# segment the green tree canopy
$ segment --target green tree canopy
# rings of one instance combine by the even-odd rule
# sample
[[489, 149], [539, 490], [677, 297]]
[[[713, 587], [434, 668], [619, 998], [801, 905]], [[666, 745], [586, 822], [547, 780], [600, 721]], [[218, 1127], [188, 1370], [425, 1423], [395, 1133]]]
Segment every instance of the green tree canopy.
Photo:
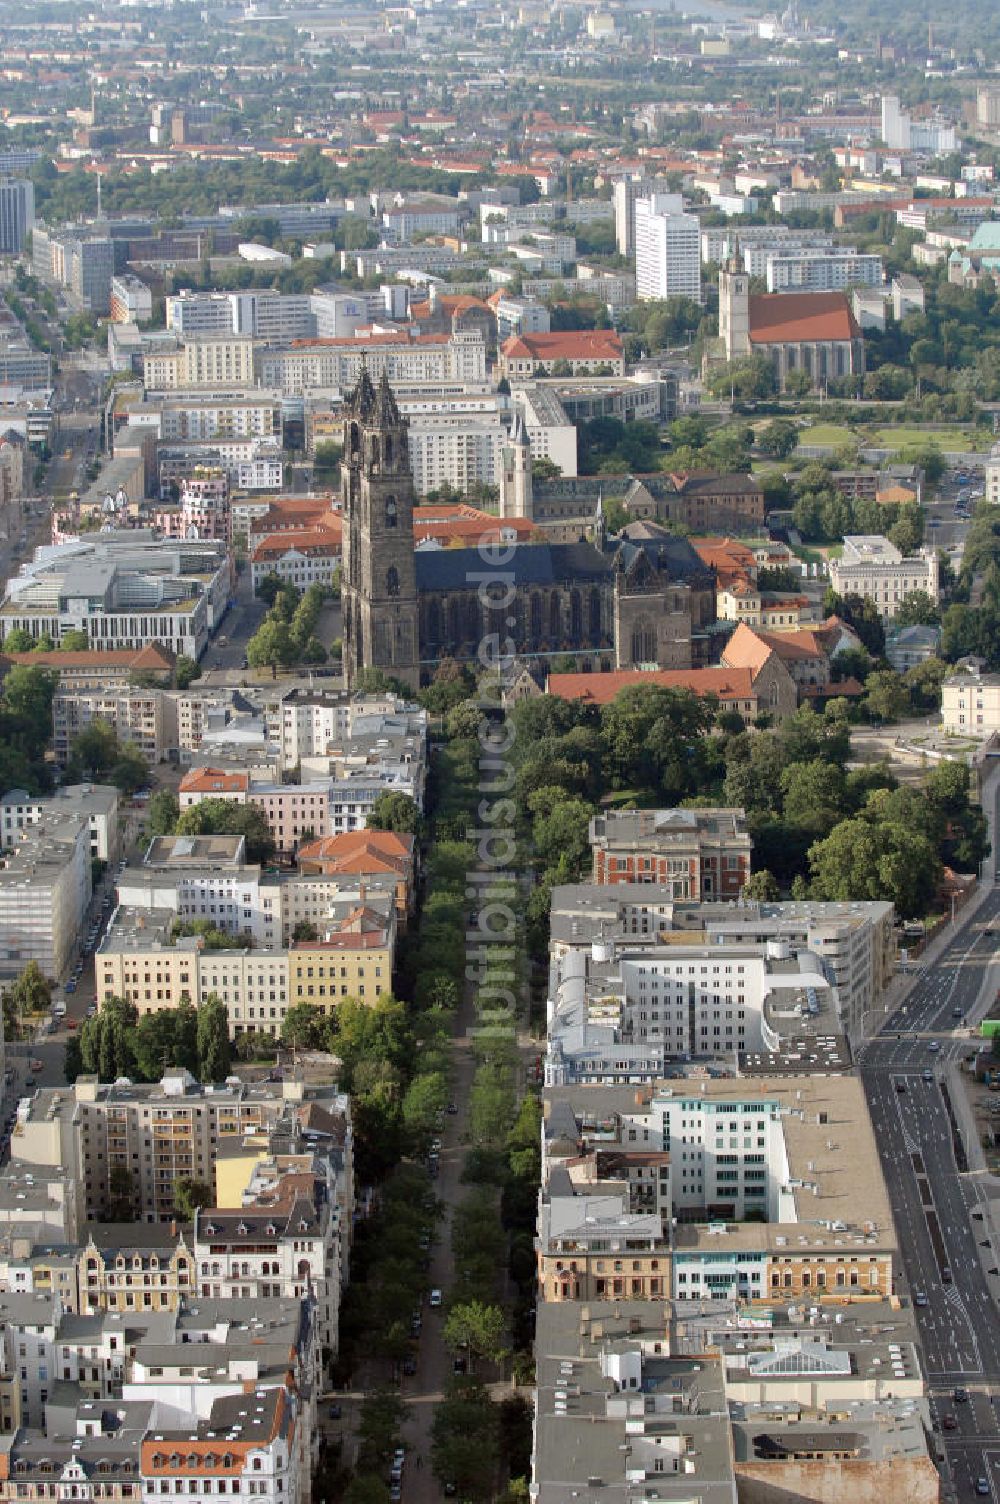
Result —
[[176, 824], [177, 833], [183, 835], [216, 834], [235, 834], [245, 836], [247, 859], [252, 863], [266, 864], [274, 857], [275, 843], [263, 809], [253, 804], [241, 805], [225, 799], [205, 799], [181, 812]]
[[196, 1210], [214, 1205], [215, 1201], [213, 1189], [209, 1184], [189, 1177], [181, 1177], [175, 1182], [173, 1192], [174, 1206], [179, 1217], [186, 1222], [193, 1222]]
[[230, 1074], [232, 1058], [228, 1015], [225, 1005], [214, 992], [202, 1004], [197, 1013], [197, 1048], [199, 1064], [199, 1079], [204, 1082], [222, 1082]]
[[477, 1301], [455, 1304], [447, 1316], [443, 1331], [444, 1344], [452, 1351], [468, 1349], [472, 1355], [498, 1364], [507, 1354], [505, 1339], [506, 1319], [503, 1309], [496, 1305], [487, 1305]]
[[321, 1009], [312, 1004], [306, 1002], [293, 1005], [288, 1009], [282, 1022], [281, 1037], [282, 1043], [290, 1048], [308, 1050], [323, 1049], [327, 1041], [327, 1020]]
[[386, 792], [377, 796], [373, 804], [366, 823], [368, 830], [389, 831], [406, 834], [418, 834], [421, 828], [422, 820], [418, 806], [410, 796], [399, 792]]

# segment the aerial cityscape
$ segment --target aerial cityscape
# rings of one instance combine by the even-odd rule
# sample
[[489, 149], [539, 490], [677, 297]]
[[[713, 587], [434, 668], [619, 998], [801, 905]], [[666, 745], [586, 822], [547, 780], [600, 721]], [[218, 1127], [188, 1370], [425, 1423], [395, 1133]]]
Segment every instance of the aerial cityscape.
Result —
[[1000, 7], [790, 0], [782, 12], [724, 0], [417, 0], [0, 2], [0, 1504], [241, 1499], [286, 1504], [1000, 1504]]

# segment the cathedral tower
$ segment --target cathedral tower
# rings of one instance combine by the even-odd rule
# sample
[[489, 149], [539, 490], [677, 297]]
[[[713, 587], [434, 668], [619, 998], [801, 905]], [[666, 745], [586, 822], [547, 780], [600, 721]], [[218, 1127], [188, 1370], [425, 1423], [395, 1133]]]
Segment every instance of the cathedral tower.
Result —
[[344, 676], [349, 689], [353, 687], [362, 668], [376, 668], [417, 690], [419, 686], [418, 614], [414, 556], [413, 511], [414, 488], [408, 453], [407, 424], [400, 415], [384, 370], [376, 391], [365, 366], [347, 403], [344, 426], [345, 444], [342, 465], [343, 539], [342, 587]]

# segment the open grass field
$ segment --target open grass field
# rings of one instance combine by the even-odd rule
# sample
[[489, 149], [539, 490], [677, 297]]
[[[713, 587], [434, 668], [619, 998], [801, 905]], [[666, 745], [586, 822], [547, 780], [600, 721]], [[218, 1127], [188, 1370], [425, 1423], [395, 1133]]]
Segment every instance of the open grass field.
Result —
[[800, 431], [799, 443], [807, 446], [822, 445], [837, 448], [858, 444], [858, 435], [845, 426], [820, 423]]
[[946, 426], [942, 428], [900, 425], [880, 427], [867, 436], [868, 442], [875, 447], [896, 449], [931, 444], [944, 451], [957, 451], [989, 449], [992, 437], [983, 430], [972, 427], [965, 428], [957, 425]]

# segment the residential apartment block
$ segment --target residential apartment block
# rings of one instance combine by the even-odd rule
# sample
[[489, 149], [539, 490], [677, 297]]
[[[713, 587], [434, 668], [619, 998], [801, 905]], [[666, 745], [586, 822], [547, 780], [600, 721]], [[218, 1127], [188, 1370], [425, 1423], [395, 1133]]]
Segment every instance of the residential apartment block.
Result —
[[[355, 903], [328, 898], [316, 908], [335, 911], [317, 914], [321, 930], [316, 940], [286, 942], [288, 946], [251, 948], [250, 933], [254, 920], [246, 920], [247, 948], [214, 948], [201, 935], [182, 931], [191, 921], [179, 920], [173, 908], [118, 908], [94, 959], [98, 1003], [117, 996], [135, 1004], [140, 1016], [189, 1003], [198, 1008], [213, 994], [226, 1006], [232, 1038], [254, 1033], [278, 1037], [288, 1010], [305, 1001], [331, 1013], [347, 997], [370, 1002], [391, 991], [396, 929], [396, 906], [392, 892]], [[257, 914], [257, 928], [264, 928], [262, 915]], [[216, 922], [210, 914], [205, 920], [214, 927]]]
[[258, 372], [261, 383], [289, 394], [302, 393], [314, 388], [347, 390], [357, 382], [364, 361], [372, 380], [379, 380], [384, 369], [393, 383], [446, 382], [484, 383], [486, 376], [486, 348], [481, 333], [415, 334], [405, 330], [398, 333], [376, 333], [364, 338], [354, 337], [296, 342], [284, 349], [262, 350], [258, 356]]
[[[891, 1298], [898, 1248], [891, 1211], [861, 1083], [855, 1076], [791, 1075], [770, 1078], [685, 1080], [658, 1087], [638, 1105], [627, 1090], [605, 1091], [596, 1113], [579, 1089], [547, 1092], [542, 1194], [539, 1216], [539, 1292], [542, 1300], [612, 1301], [617, 1299], [736, 1300], [744, 1304], [802, 1299], [818, 1303]], [[648, 1193], [634, 1210], [646, 1162], [655, 1165], [657, 1207]], [[845, 1154], [852, 1167], [851, 1195], [846, 1203], [840, 1188]]]
[[18, 974], [29, 961], [35, 960], [47, 978], [58, 982], [68, 969], [91, 897], [91, 828], [88, 814], [59, 812], [54, 808], [28, 823], [13, 840], [0, 871], [0, 968], [8, 977]]
[[872, 254], [829, 252], [817, 248], [768, 253], [766, 264], [767, 293], [802, 291], [809, 292], [839, 291], [855, 286], [881, 287], [885, 280], [884, 264], [880, 256]]
[[636, 199], [634, 211], [636, 290], [638, 298], [663, 300], [672, 297], [685, 297], [701, 303], [700, 225], [696, 216], [685, 213], [681, 195], [653, 193]]
[[42, 1088], [20, 1102], [11, 1140], [11, 1161], [22, 1170], [62, 1166], [79, 1181], [88, 1220], [104, 1220], [112, 1199], [111, 1178], [116, 1166], [131, 1169], [135, 1222], [169, 1221], [177, 1215], [173, 1197], [177, 1179], [185, 1176], [214, 1185], [216, 1160], [250, 1134], [267, 1134], [284, 1124], [291, 1132], [303, 1112], [320, 1105], [332, 1116], [343, 1116], [345, 1099], [330, 1090], [306, 1087], [292, 1078], [276, 1085], [231, 1080], [222, 1086], [199, 1085], [186, 1070], [167, 1071], [160, 1083], [140, 1085], [129, 1082], [99, 1083], [95, 1077], [81, 1076], [70, 1088]]
[[119, 790], [113, 785], [80, 784], [61, 786], [50, 798], [32, 797], [25, 790], [11, 789], [0, 798], [0, 845], [6, 851], [20, 843], [23, 832], [49, 814], [85, 817], [90, 830], [90, 854], [92, 859], [108, 864], [117, 861], [119, 852]]
[[254, 382], [254, 340], [249, 336], [224, 334], [206, 335], [186, 339], [176, 349], [146, 354], [143, 359], [143, 381], [146, 389], [154, 392], [198, 387], [227, 388], [252, 386]]

